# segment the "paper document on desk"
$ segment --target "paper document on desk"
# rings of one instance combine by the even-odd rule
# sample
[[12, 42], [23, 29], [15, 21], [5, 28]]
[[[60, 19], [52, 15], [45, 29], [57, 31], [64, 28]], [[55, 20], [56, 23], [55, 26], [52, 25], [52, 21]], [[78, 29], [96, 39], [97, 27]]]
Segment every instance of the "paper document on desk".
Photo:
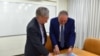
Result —
[[[67, 54], [60, 54], [58, 55], [54, 55], [57, 56], [67, 56]], [[76, 54], [72, 53], [68, 56], [78, 56]]]
[[78, 56], [74, 53], [72, 53], [68, 56]]

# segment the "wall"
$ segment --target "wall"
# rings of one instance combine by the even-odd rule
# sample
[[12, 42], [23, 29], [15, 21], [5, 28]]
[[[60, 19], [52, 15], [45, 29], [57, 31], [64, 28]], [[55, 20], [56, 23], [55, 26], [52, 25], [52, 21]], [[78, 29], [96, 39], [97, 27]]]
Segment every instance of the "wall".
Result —
[[58, 15], [59, 11], [63, 10], [67, 10], [67, 0], [57, 0], [57, 13]]
[[[24, 49], [26, 40], [26, 35], [21, 35], [23, 36], [18, 36], [4, 37], [0, 37], [0, 56], [11, 56], [24, 53]], [[4, 1], [17, 2], [26, 2], [37, 3], [41, 3], [42, 2], [42, 4], [47, 4], [56, 5], [57, 7], [57, 13], [61, 10], [67, 10], [67, 0], [57, 0], [57, 2], [55, 2], [55, 0], [53, 2], [53, 0], [49, 2], [48, 1], [39, 1], [41, 2], [37, 1], [33, 1], [23, 0], [0, 0], [0, 1]]]
[[24, 48], [26, 37], [24, 34], [23, 36], [19, 36], [7, 37], [0, 37], [0, 56], [13, 56], [14, 55], [23, 53], [24, 49]]

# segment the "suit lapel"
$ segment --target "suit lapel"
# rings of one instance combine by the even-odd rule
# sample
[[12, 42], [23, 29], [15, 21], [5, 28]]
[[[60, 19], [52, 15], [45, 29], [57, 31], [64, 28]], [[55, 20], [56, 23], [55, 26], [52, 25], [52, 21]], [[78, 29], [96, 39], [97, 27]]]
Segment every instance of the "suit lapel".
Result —
[[39, 24], [36, 18], [34, 18], [36, 27], [38, 30], [37, 32], [39, 33], [41, 37], [42, 37]]
[[65, 22], [65, 28], [64, 26], [65, 30], [64, 28], [64, 34], [68, 33], [69, 31], [69, 18], [66, 24]]
[[[57, 21], [56, 25], [58, 36], [60, 33], [60, 25], [57, 17], [56, 23]], [[58, 39], [59, 39], [59, 38], [58, 37]]]
[[[42, 38], [42, 36], [39, 24], [37, 20], [36, 19], [37, 18], [33, 18], [35, 19], [36, 26], [38, 28], [39, 32], [40, 36], [41, 34], [41, 40]], [[45, 37], [47, 37], [46, 32], [44, 25], [43, 23], [42, 28], [43, 26], [42, 30], [43, 28], [43, 32], [45, 40], [45, 42], [47, 38]], [[42, 42], [42, 40], [40, 41]]]

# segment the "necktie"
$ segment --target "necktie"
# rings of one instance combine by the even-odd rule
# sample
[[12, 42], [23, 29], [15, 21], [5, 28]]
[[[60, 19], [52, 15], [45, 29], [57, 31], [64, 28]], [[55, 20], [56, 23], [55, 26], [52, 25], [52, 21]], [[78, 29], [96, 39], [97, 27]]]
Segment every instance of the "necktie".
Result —
[[60, 45], [63, 49], [64, 45], [64, 28], [65, 27], [61, 26], [61, 36], [60, 34], [61, 40]]

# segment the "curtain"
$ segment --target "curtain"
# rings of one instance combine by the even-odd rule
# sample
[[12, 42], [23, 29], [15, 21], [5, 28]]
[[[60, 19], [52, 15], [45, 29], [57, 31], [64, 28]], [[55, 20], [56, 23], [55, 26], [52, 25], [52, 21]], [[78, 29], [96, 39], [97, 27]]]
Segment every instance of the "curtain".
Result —
[[67, 3], [68, 5], [67, 4], [68, 8], [69, 17], [70, 17], [74, 19], [75, 19], [75, 26], [76, 30], [75, 28], [76, 34], [76, 38], [75, 47], [82, 48], [83, 48], [84, 42], [86, 38], [91, 37], [96, 38], [100, 38], [100, 0], [68, 0], [67, 2], [69, 3]]

